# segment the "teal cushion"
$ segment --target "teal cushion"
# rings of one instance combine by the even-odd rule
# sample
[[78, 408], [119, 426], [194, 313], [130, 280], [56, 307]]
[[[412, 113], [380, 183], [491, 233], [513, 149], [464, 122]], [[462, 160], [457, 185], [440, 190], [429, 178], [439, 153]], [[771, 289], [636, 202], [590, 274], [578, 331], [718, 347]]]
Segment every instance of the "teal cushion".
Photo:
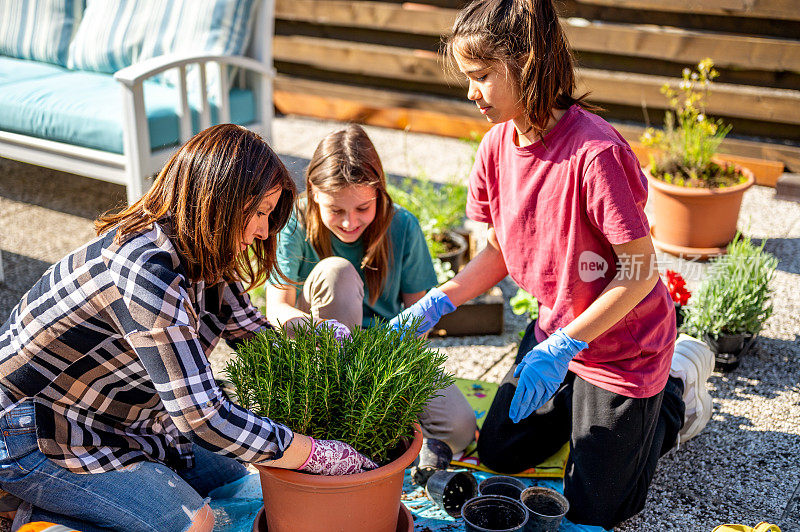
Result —
[[83, 8], [83, 0], [1, 0], [0, 5], [0, 55], [46, 62], [61, 65], [66, 65], [69, 43], [80, 20]]
[[255, 4], [253, 0], [88, 0], [83, 19], [70, 46], [68, 64], [70, 69], [111, 73], [142, 60], [170, 53], [205, 51], [233, 55], [243, 55], [248, 43]]
[[[123, 112], [120, 86], [111, 75], [91, 72], [65, 71], [54, 75], [0, 84], [0, 129], [66, 143], [117, 153], [123, 153]], [[144, 87], [145, 102], [152, 149], [179, 144], [178, 94], [175, 88], [155, 82], [145, 82]], [[235, 89], [230, 92], [231, 121], [243, 125], [255, 121], [255, 100], [252, 91]], [[199, 103], [190, 98], [195, 132], [199, 131]], [[217, 116], [217, 107], [212, 104], [212, 121]]]
[[65, 68], [53, 64], [9, 57], [0, 56], [0, 87], [7, 83], [39, 78], [67, 72]]

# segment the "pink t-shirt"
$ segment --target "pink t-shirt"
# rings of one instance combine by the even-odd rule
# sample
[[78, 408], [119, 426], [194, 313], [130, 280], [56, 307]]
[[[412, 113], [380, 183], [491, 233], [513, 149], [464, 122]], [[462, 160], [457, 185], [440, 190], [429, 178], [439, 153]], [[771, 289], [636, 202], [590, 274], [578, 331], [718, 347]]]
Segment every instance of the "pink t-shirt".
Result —
[[[537, 338], [540, 342], [558, 328], [566, 326], [592, 303], [615, 276], [636, 274], [637, 257], [616, 257], [611, 244], [621, 244], [649, 235], [649, 225], [643, 210], [647, 199], [647, 183], [637, 159], [624, 139], [603, 119], [574, 104], [542, 141], [521, 148], [516, 146], [513, 121], [492, 127], [481, 142], [470, 178], [467, 214], [473, 220], [493, 224], [510, 275], [518, 285], [536, 297], [539, 302]], [[659, 281], [651, 292], [625, 317], [596, 339], [570, 363], [569, 369], [584, 379], [604, 389], [629, 397], [650, 397], [661, 391], [667, 381], [676, 332], [674, 307], [664, 284]]]

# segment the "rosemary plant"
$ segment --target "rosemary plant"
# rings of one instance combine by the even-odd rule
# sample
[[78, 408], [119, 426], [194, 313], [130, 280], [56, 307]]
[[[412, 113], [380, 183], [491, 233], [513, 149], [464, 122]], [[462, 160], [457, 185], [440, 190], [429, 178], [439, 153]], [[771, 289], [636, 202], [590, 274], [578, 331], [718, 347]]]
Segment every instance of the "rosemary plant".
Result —
[[440, 390], [454, 382], [452, 377], [442, 369], [447, 356], [429, 348], [427, 341], [410, 334], [395, 332], [382, 325], [367, 329], [357, 328], [352, 331], [352, 337], [339, 344], [329, 329], [306, 323], [294, 328], [292, 339], [281, 327], [266, 331], [240, 346], [238, 354], [226, 367], [229, 379], [233, 382], [240, 405], [260, 415], [285, 424], [296, 431], [316, 438], [342, 440], [378, 463], [385, 463], [402, 438], [413, 435], [412, 424], [418, 421], [426, 404]]

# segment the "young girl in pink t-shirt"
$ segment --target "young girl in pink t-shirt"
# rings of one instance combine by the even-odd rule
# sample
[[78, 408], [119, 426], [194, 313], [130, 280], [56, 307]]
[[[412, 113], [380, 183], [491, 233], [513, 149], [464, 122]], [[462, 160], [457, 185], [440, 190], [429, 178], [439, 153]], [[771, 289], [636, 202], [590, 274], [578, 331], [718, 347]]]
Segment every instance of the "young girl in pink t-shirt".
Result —
[[[563, 488], [571, 506], [567, 518], [577, 523], [611, 527], [642, 510], [658, 458], [678, 441], [695, 435], [707, 421], [712, 409], [705, 384], [714, 362], [710, 352], [688, 336], [677, 349], [674, 307], [659, 275], [644, 208], [648, 184], [627, 142], [607, 122], [588, 111], [582, 96], [576, 95], [572, 57], [551, 0], [477, 0], [461, 10], [447, 44], [448, 55], [469, 82], [468, 97], [494, 126], [482, 140], [470, 178], [467, 215], [474, 220], [489, 223], [488, 246], [451, 280], [430, 292], [391, 321], [398, 328], [415, 316], [423, 319], [419, 334], [431, 328], [441, 316], [510, 275], [519, 286], [536, 296], [540, 305], [539, 319], [528, 327], [517, 356], [516, 365], [503, 382], [484, 423], [477, 447], [483, 463], [494, 470], [513, 474], [535, 465], [569, 442], [571, 451]], [[683, 418], [687, 410], [697, 420]]]

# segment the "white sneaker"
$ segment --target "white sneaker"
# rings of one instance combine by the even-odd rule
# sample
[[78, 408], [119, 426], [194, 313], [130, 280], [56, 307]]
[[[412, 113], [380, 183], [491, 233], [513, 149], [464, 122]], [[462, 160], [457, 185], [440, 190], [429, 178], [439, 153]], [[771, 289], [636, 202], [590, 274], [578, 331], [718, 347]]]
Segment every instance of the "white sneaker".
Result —
[[678, 445], [689, 440], [701, 432], [711, 418], [712, 412], [712, 399], [707, 388], [707, 381], [714, 368], [714, 354], [705, 343], [685, 334], [681, 334], [676, 341], [669, 376], [681, 379], [684, 385], [683, 398], [685, 405], [685, 413], [684, 424], [678, 437]]

